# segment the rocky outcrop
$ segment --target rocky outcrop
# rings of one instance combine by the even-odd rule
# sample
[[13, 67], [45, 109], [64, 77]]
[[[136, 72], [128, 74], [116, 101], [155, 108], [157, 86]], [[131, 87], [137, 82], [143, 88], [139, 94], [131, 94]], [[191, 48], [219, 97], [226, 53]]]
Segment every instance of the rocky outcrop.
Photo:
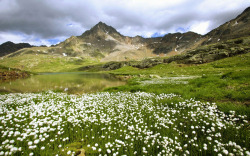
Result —
[[159, 64], [161, 64], [163, 63], [163, 59], [159, 58], [148, 58], [150, 59], [145, 59], [141, 61], [124, 61], [116, 62], [114, 61], [106, 63], [102, 65], [95, 65], [85, 66], [78, 69], [80, 71], [96, 71], [100, 70], [104, 71], [115, 70], [121, 68], [125, 66], [130, 66], [135, 67], [140, 69], [149, 68]]
[[163, 63], [163, 59], [157, 58], [158, 59], [154, 58], [150, 58], [152, 59], [147, 59], [140, 61], [129, 61], [115, 62], [111, 62], [107, 63], [102, 66], [102, 69], [107, 70], [113, 70], [118, 69], [125, 66], [130, 66], [135, 67], [140, 69], [149, 68], [159, 64], [162, 64]]

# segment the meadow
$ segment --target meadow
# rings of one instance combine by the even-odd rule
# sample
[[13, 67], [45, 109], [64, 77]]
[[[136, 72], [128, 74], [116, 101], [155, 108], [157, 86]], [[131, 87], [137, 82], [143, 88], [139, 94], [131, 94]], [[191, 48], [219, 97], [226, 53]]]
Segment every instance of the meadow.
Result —
[[231, 111], [227, 114], [217, 109], [217, 105], [213, 103], [198, 101], [192, 98], [185, 99], [178, 95], [174, 94], [159, 94], [140, 92], [133, 93], [125, 92], [119, 92], [113, 93], [105, 92], [101, 92], [94, 94], [70, 95], [61, 93], [46, 92], [42, 93], [13, 93], [0, 95], [0, 155], [76, 155], [80, 154], [82, 149], [86, 150], [86, 155], [249, 155], [250, 142], [249, 123], [246, 115], [236, 115], [234, 111]]
[[210, 63], [198, 65], [186, 65], [174, 63], [162, 64], [146, 69], [139, 69], [128, 66], [112, 71], [104, 71], [120, 77], [131, 76], [126, 85], [109, 88], [102, 92], [87, 94], [74, 95], [49, 91], [40, 93], [12, 93], [0, 95], [0, 155], [48, 155], [63, 156], [81, 154], [84, 150], [86, 155], [220, 155], [250, 155], [250, 129], [249, 125], [250, 117], [250, 110], [249, 106], [250, 96], [249, 84], [250, 80], [250, 53], [224, 59]]

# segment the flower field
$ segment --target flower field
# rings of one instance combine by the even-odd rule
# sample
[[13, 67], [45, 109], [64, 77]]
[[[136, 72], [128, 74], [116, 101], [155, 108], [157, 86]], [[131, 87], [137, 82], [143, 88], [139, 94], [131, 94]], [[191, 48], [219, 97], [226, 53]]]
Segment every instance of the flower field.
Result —
[[134, 93], [122, 92], [112, 93], [106, 92], [102, 92], [94, 94], [72, 95], [60, 93], [48, 92], [44, 93], [6, 94], [0, 96], [0, 155], [78, 155], [83, 148], [86, 152], [86, 155], [250, 155], [249, 149], [250, 135], [249, 122], [246, 116], [241, 115], [237, 116], [232, 110], [229, 115], [219, 111], [215, 103], [201, 102], [194, 99], [184, 99], [177, 95], [173, 94], [163, 94], [157, 95], [152, 93], [138, 92]]

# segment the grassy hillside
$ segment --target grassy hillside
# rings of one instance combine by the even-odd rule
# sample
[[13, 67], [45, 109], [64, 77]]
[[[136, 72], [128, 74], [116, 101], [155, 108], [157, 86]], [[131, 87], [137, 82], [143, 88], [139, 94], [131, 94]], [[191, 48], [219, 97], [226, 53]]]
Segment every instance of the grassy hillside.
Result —
[[108, 91], [129, 91], [133, 92], [137, 91], [152, 92], [157, 94], [166, 93], [172, 93], [180, 95], [185, 98], [193, 98], [204, 101], [216, 102], [220, 109], [226, 112], [233, 110], [240, 114], [244, 114], [249, 116], [250, 112], [250, 88], [249, 84], [250, 80], [250, 53], [224, 59], [210, 63], [198, 65], [185, 65], [173, 63], [167, 64], [162, 64], [146, 69], [139, 69], [128, 66], [108, 72], [117, 75], [129, 75], [133, 77], [127, 85], [108, 89]]
[[0, 65], [18, 69], [23, 70], [34, 72], [60, 72], [73, 71], [77, 68], [87, 65], [95, 64], [97, 62], [88, 59], [84, 59], [75, 57], [69, 57], [57, 56], [42, 54], [27, 54], [23, 55], [19, 55], [15, 57], [11, 57], [5, 58], [1, 60]]
[[174, 62], [167, 64], [160, 64], [151, 68], [143, 69], [134, 68], [129, 66], [126, 66], [117, 70], [111, 71], [109, 72], [114, 74], [129, 75], [138, 75], [143, 74], [147, 75], [152, 74], [156, 74], [160, 76], [170, 76], [191, 75], [198, 75], [202, 76], [202, 74], [221, 74], [225, 72], [234, 71], [240, 71], [238, 70], [244, 71], [249, 69], [250, 65], [250, 53], [240, 55], [223, 59], [209, 63], [205, 64], [194, 65], [184, 64], [178, 64]]

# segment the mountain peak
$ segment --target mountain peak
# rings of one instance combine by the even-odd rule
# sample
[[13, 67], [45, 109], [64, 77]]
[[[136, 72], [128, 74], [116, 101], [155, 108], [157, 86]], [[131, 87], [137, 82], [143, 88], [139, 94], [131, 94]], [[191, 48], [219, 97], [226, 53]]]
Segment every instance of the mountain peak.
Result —
[[117, 31], [117, 30], [111, 26], [108, 25], [100, 21], [100, 22], [93, 27], [89, 30], [83, 33], [82, 36], [87, 36], [95, 34], [108, 34], [112, 35], [113, 34], [117, 34], [121, 36], [123, 36], [118, 32]]
[[101, 21], [99, 22], [95, 25], [104, 26], [108, 27], [108, 25], [104, 23]]
[[97, 30], [102, 31], [106, 33], [117, 33], [116, 29], [111, 26], [108, 25], [100, 21], [98, 24], [97, 24], [92, 28], [90, 29], [94, 31], [99, 31]]
[[250, 7], [247, 7], [243, 12], [243, 13], [250, 12]]
[[91, 31], [93, 29], [94, 30], [98, 29], [99, 30], [107, 31], [109, 29], [115, 29], [113, 27], [109, 26], [106, 24], [100, 21], [98, 24], [96, 24], [92, 29], [91, 27]]
[[[10, 41], [8, 41], [2, 44], [3, 45], [13, 45], [14, 43]], [[0, 46], [1, 46], [1, 45], [0, 44]]]

